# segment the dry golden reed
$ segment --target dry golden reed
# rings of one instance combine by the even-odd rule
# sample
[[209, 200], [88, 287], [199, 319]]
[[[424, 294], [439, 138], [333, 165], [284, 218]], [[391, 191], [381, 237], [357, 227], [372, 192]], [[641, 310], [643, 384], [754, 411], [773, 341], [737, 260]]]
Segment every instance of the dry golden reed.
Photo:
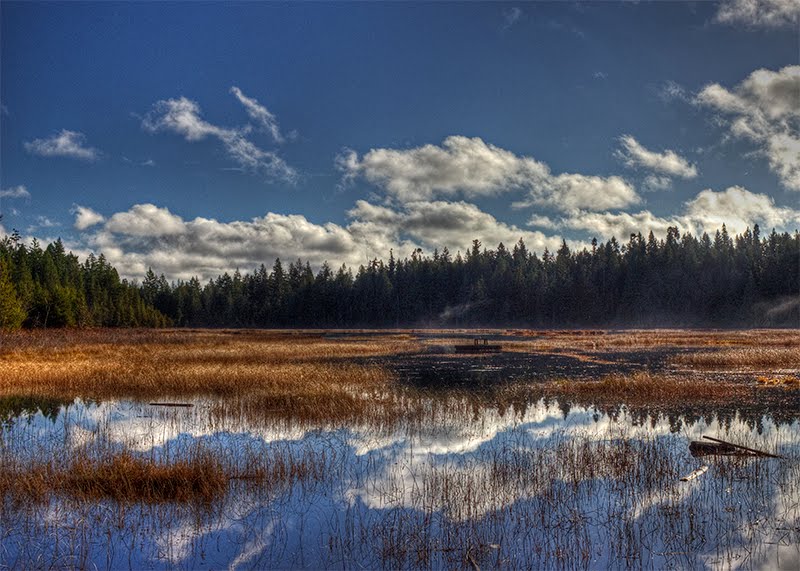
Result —
[[120, 502], [209, 502], [225, 493], [230, 479], [221, 462], [211, 454], [203, 452], [169, 462], [137, 457], [126, 451], [116, 454], [108, 454], [95, 458], [85, 455], [77, 455], [66, 462], [36, 462], [26, 465], [16, 463], [6, 457], [0, 470], [0, 493], [3, 497], [8, 493], [18, 501], [43, 501], [52, 493], [62, 494], [81, 500], [95, 500], [110, 499]]
[[508, 342], [507, 347], [512, 348], [517, 345], [522, 348], [542, 351], [564, 349], [595, 351], [630, 351], [673, 348], [678, 349], [735, 347], [779, 347], [800, 348], [800, 335], [797, 330], [764, 329], [732, 330], [649, 329], [645, 330], [626, 329], [622, 330], [508, 330], [507, 335], [525, 338], [530, 336], [530, 340]]
[[631, 352], [660, 353], [673, 365], [664, 372], [645, 371], [634, 375], [614, 374], [597, 381], [569, 380], [553, 383], [519, 383], [511, 392], [567, 396], [626, 401], [690, 402], [696, 398], [704, 402], [745, 395], [741, 377], [737, 382], [708, 377], [703, 371], [710, 368], [734, 371], [751, 371], [767, 377], [794, 375], [800, 364], [800, 335], [786, 330], [711, 331], [664, 330], [576, 331], [511, 331], [437, 330], [438, 337], [418, 338], [413, 331], [347, 332], [232, 330], [91, 330], [26, 331], [0, 335], [0, 396], [22, 395], [67, 399], [78, 397], [96, 399], [119, 398], [148, 399], [212, 396], [228, 414], [233, 407], [249, 418], [283, 416], [299, 420], [336, 422], [371, 417], [378, 421], [414, 415], [414, 394], [389, 371], [392, 357], [404, 353], [424, 352], [449, 343], [463, 342], [463, 334], [498, 335], [506, 352], [537, 354], [550, 353], [612, 367], [619, 354]]
[[741, 382], [701, 380], [661, 373], [654, 373], [642, 371], [631, 374], [612, 374], [595, 381], [558, 380], [543, 384], [543, 391], [546, 395], [560, 398], [569, 397], [601, 403], [613, 403], [668, 405], [722, 402], [728, 402], [734, 398], [746, 398], [751, 390]]
[[392, 335], [376, 339], [365, 337], [349, 337], [345, 339], [328, 339], [324, 335], [305, 332], [221, 331], [90, 331], [55, 332], [52, 337], [39, 332], [3, 336], [0, 346], [0, 395], [29, 394], [70, 397], [80, 396], [96, 398], [122, 397], [151, 398], [166, 395], [178, 396], [205, 395], [231, 396], [242, 393], [271, 395], [277, 399], [314, 398], [354, 387], [384, 385], [390, 377], [384, 369], [368, 363], [355, 363], [354, 359], [363, 359], [416, 349], [417, 345], [406, 335]]
[[705, 369], [712, 368], [735, 369], [754, 369], [766, 367], [789, 368], [800, 368], [800, 346], [785, 346], [781, 347], [765, 346], [757, 346], [755, 347], [725, 348], [715, 351], [707, 351], [682, 355], [678, 356], [674, 361], [677, 363]]

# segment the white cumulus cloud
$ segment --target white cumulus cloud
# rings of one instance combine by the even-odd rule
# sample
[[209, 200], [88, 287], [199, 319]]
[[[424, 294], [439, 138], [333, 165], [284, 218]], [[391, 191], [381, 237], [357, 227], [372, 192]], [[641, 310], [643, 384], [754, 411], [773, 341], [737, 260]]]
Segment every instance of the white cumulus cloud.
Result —
[[696, 103], [716, 111], [727, 128], [729, 136], [750, 141], [756, 145], [760, 153], [767, 158], [770, 169], [777, 175], [783, 186], [793, 190], [800, 190], [800, 65], [793, 65], [775, 71], [760, 69], [753, 72], [740, 84], [730, 89], [715, 83], [705, 86], [694, 99]]
[[338, 157], [336, 163], [346, 182], [361, 176], [372, 184], [381, 187], [391, 196], [403, 202], [423, 201], [459, 195], [469, 198], [494, 195], [514, 191], [524, 191], [527, 195], [523, 200], [517, 201], [516, 206], [547, 205], [564, 211], [580, 207], [596, 210], [623, 207], [640, 202], [635, 190], [626, 180], [616, 176], [605, 177], [567, 173], [554, 175], [546, 164], [529, 157], [519, 156], [509, 151], [487, 143], [478, 137], [450, 136], [439, 146], [430, 144], [410, 149], [372, 149], [361, 157], [354, 151], [348, 149]]
[[696, 166], [692, 164], [672, 150], [666, 150], [660, 153], [649, 150], [643, 146], [631, 135], [623, 135], [620, 139], [621, 148], [616, 152], [616, 156], [627, 166], [633, 168], [643, 168], [663, 175], [674, 176], [691, 179], [697, 177], [698, 173]]
[[343, 263], [354, 268], [375, 258], [386, 259], [392, 249], [398, 257], [409, 256], [417, 247], [429, 252], [447, 247], [453, 253], [468, 250], [473, 239], [480, 239], [486, 247], [496, 247], [501, 241], [510, 247], [522, 237], [530, 249], [541, 252], [544, 248], [557, 249], [562, 239], [503, 222], [472, 204], [459, 201], [420, 201], [392, 207], [374, 204], [361, 200], [348, 212], [349, 222], [343, 225], [331, 222], [315, 223], [301, 215], [270, 213], [248, 220], [221, 221], [202, 217], [186, 220], [165, 208], [150, 204], [138, 204], [98, 222], [81, 235], [82, 249], [102, 252], [124, 277], [141, 279], [149, 267], [174, 279], [196, 276], [206, 279], [237, 269], [248, 272], [262, 263], [270, 266], [277, 257], [289, 261], [299, 258], [317, 268], [326, 261], [335, 267]]
[[495, 247], [501, 242], [508, 246], [513, 245], [522, 237], [530, 249], [541, 252], [546, 248], [555, 249], [561, 244], [561, 238], [527, 230], [498, 220], [492, 215], [480, 209], [475, 205], [461, 201], [454, 202], [442, 201], [423, 201], [406, 203], [403, 207], [395, 209], [373, 205], [365, 201], [357, 201], [356, 205], [349, 213], [353, 221], [349, 227], [363, 235], [380, 235], [384, 243], [401, 243], [405, 240], [421, 244], [429, 250], [447, 247], [451, 252], [466, 251], [473, 239], [479, 239], [487, 247]]
[[185, 232], [185, 223], [180, 217], [173, 214], [166, 208], [160, 208], [151, 204], [140, 204], [132, 207], [129, 211], [117, 213], [110, 218], [105, 227], [110, 232], [124, 235], [142, 237], [155, 237], [181, 234]]
[[776, 228], [780, 230], [796, 229], [800, 223], [800, 210], [776, 206], [773, 198], [765, 194], [753, 193], [740, 186], [733, 186], [724, 191], [716, 192], [710, 189], [703, 190], [694, 198], [685, 203], [685, 215], [698, 226], [708, 231], [725, 223], [730, 231], [741, 232], [748, 226], [752, 227], [756, 222], [766, 229]]
[[99, 158], [101, 152], [97, 149], [92, 147], [86, 146], [86, 139], [85, 135], [79, 132], [67, 130], [63, 130], [45, 139], [36, 139], [30, 142], [25, 142], [24, 146], [27, 151], [33, 154], [46, 157], [66, 157], [89, 161], [93, 161]]
[[75, 229], [82, 231], [90, 227], [105, 221], [105, 218], [100, 214], [90, 208], [78, 205], [74, 205], [70, 212], [75, 215], [74, 226]]
[[374, 242], [370, 236], [359, 236], [343, 227], [332, 223], [314, 224], [301, 215], [286, 215], [271, 213], [245, 221], [224, 222], [209, 218], [198, 217], [188, 221], [164, 208], [151, 204], [138, 204], [125, 211], [115, 213], [85, 239], [88, 248], [104, 253], [109, 261], [126, 277], [141, 278], [149, 267], [174, 279], [196, 276], [206, 279], [240, 268], [249, 271], [263, 263], [271, 265], [277, 257], [292, 260], [299, 257], [317, 267], [323, 262], [356, 264], [366, 262], [365, 257], [384, 256], [388, 250], [377, 252], [373, 250]]
[[254, 172], [260, 172], [271, 178], [281, 179], [293, 183], [297, 178], [297, 172], [274, 152], [262, 150], [246, 137], [248, 129], [239, 129], [219, 127], [203, 120], [200, 107], [196, 102], [184, 97], [158, 101], [142, 121], [143, 128], [150, 132], [170, 131], [184, 137], [187, 141], [194, 142], [210, 137], [215, 137], [221, 142], [231, 158], [241, 166]]
[[800, 22], [800, 2], [796, 0], [728, 0], [720, 3], [718, 12], [715, 17], [717, 22], [728, 24], [738, 24], [753, 28], [765, 28], [769, 29], [782, 28], [788, 28], [796, 30]]
[[685, 232], [701, 235], [704, 231], [712, 234], [724, 224], [731, 234], [740, 233], [758, 223], [765, 232], [774, 229], [791, 231], [800, 227], [800, 210], [776, 205], [773, 198], [765, 194], [753, 193], [740, 186], [732, 186], [723, 191], [704, 190], [683, 204], [682, 211], [672, 216], [660, 217], [646, 210], [635, 213], [621, 213], [576, 211], [558, 221], [557, 227], [585, 231], [604, 238], [613, 236], [624, 241], [632, 233], [640, 232], [644, 235], [651, 231], [660, 236], [666, 234], [667, 227], [674, 226]]

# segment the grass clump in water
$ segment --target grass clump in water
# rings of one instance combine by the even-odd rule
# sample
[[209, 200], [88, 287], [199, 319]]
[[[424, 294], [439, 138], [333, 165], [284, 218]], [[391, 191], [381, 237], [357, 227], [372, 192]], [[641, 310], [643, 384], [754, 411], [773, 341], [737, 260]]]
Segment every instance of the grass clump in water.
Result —
[[228, 489], [229, 478], [221, 462], [210, 453], [202, 452], [171, 462], [138, 457], [127, 451], [94, 459], [80, 454], [67, 464], [37, 463], [25, 466], [6, 461], [0, 471], [0, 491], [4, 494], [11, 493], [12, 499], [39, 502], [44, 501], [52, 493], [63, 494], [79, 500], [101, 500], [108, 499], [123, 503], [197, 502], [206, 504], [224, 495]]

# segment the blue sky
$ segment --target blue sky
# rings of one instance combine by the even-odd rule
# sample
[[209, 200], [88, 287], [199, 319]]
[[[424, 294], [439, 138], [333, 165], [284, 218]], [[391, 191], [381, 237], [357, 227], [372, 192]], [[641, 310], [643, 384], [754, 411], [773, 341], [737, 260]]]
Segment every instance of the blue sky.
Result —
[[785, 231], [800, 228], [800, 68], [798, 4], [792, 0], [736, 0], [728, 2], [384, 4], [4, 3], [0, 6], [0, 194], [3, 229], [46, 240], [60, 236], [76, 253], [103, 252], [129, 277], [141, 277], [148, 266], [173, 278], [203, 276], [299, 256], [312, 262], [357, 265], [375, 256], [408, 255], [414, 248], [463, 250], [477, 237], [490, 247], [523, 239], [538, 253], [565, 240], [578, 247], [594, 238], [626, 240], [631, 230], [662, 234], [670, 224], [692, 233], [713, 232], [724, 221], [735, 232], [755, 223]]

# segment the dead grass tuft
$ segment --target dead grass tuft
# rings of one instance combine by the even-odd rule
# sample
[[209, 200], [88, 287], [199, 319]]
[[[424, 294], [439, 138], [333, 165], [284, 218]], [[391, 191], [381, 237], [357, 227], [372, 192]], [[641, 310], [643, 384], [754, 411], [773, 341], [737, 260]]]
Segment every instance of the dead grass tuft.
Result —
[[694, 353], [681, 355], [675, 358], [676, 363], [705, 369], [716, 368], [744, 370], [765, 367], [794, 368], [800, 367], [800, 346], [793, 347], [789, 346], [785, 347], [763, 346], [759, 347], [746, 347]]
[[0, 493], [3, 497], [9, 493], [16, 500], [43, 501], [52, 493], [63, 494], [81, 500], [97, 500], [110, 499], [122, 503], [197, 502], [208, 503], [224, 494], [227, 490], [229, 478], [221, 462], [210, 453], [200, 452], [172, 462], [137, 457], [128, 452], [109, 454], [99, 458], [79, 455], [66, 462], [38, 462], [25, 466], [6, 460], [0, 468]]
[[546, 395], [561, 398], [573, 397], [582, 400], [592, 400], [599, 403], [653, 404], [663, 406], [697, 403], [729, 402], [732, 398], [747, 396], [748, 390], [744, 384], [725, 381], [693, 378], [690, 380], [672, 375], [647, 372], [639, 372], [628, 375], [614, 374], [606, 376], [597, 381], [558, 380], [547, 383], [543, 389]]
[[128, 452], [97, 461], [80, 461], [75, 463], [70, 472], [62, 476], [58, 489], [74, 497], [84, 500], [113, 499], [119, 502], [180, 502], [199, 501], [207, 503], [226, 492], [228, 484], [228, 478], [220, 462], [209, 453], [202, 453], [190, 458], [168, 463], [134, 457]]

